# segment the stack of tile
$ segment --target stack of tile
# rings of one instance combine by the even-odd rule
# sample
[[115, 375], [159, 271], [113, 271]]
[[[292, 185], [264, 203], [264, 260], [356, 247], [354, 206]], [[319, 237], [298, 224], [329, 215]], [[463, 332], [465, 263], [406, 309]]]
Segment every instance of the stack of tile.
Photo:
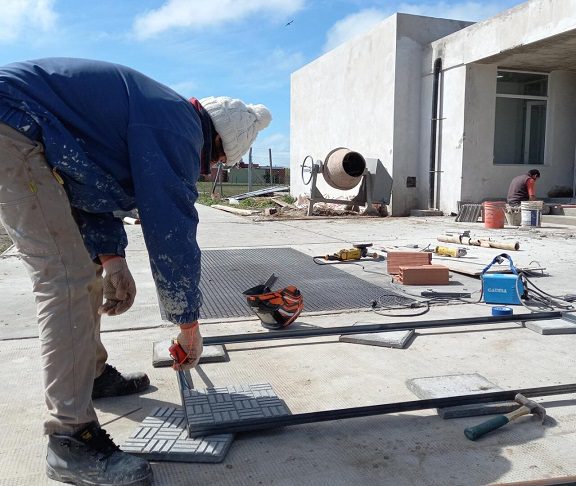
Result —
[[445, 285], [449, 284], [449, 268], [443, 265], [431, 264], [430, 265], [408, 266], [400, 266], [399, 273], [397, 277], [397, 280], [404, 285]]
[[402, 251], [387, 251], [387, 272], [391, 275], [400, 274], [400, 266], [409, 266], [430, 265], [432, 260], [432, 252]]

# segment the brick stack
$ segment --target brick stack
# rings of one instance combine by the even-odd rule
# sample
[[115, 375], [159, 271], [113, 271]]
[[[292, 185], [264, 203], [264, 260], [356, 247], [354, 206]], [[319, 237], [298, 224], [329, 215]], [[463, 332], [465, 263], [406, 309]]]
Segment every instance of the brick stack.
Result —
[[411, 266], [430, 265], [432, 260], [432, 252], [401, 251], [387, 251], [387, 270], [388, 274], [393, 275], [400, 274], [400, 266]]
[[400, 266], [397, 281], [404, 285], [445, 285], [449, 284], [449, 270], [446, 266], [434, 264], [427, 265], [407, 266]]

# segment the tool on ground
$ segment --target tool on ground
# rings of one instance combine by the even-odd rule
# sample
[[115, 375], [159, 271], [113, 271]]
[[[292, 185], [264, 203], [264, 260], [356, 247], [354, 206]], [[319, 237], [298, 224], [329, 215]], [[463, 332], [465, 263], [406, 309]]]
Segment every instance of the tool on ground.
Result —
[[233, 421], [227, 423], [213, 424], [190, 424], [189, 431], [190, 437], [271, 429], [282, 427], [338, 420], [412, 411], [455, 406], [506, 401], [511, 400], [520, 393], [525, 397], [531, 397], [574, 393], [576, 389], [576, 384], [566, 384], [545, 387], [491, 392], [451, 397], [447, 397], [367, 406], [312, 412], [281, 416], [276, 416]]
[[465, 248], [458, 248], [442, 246], [436, 246], [433, 251], [435, 255], [444, 256], [459, 258], [467, 255], [467, 251]]
[[368, 248], [372, 246], [372, 243], [368, 244], [354, 244], [352, 248], [342, 249], [333, 254], [326, 255], [322, 257], [314, 257], [317, 258], [324, 258], [324, 260], [333, 261], [343, 261], [360, 260], [364, 258], [378, 259], [379, 257], [378, 253], [374, 252], [372, 253], [368, 253]]
[[490, 432], [502, 427], [512, 421], [515, 420], [524, 415], [531, 414], [538, 416], [543, 424], [546, 417], [546, 411], [544, 407], [536, 402], [527, 398], [527, 397], [520, 393], [518, 393], [514, 398], [514, 400], [522, 405], [516, 410], [507, 414], [494, 417], [484, 422], [472, 427], [466, 428], [464, 432], [465, 436], [470, 440], [474, 441]]
[[492, 315], [495, 316], [511, 315], [513, 314], [513, 310], [511, 307], [505, 306], [493, 306], [492, 309]]
[[265, 283], [253, 287], [243, 292], [247, 297], [247, 303], [254, 312], [260, 319], [263, 327], [270, 329], [280, 329], [288, 326], [296, 319], [303, 309], [303, 297], [300, 291], [294, 286], [290, 285], [282, 289], [273, 292], [271, 289], [277, 278], [273, 273]]
[[[177, 364], [183, 364], [187, 361], [188, 355], [179, 343], [175, 340], [173, 340], [171, 345], [169, 348], [169, 352], [171, 356]], [[190, 371], [179, 369], [178, 374], [182, 390], [183, 389], [193, 389], [193, 384]]]
[[[492, 262], [483, 269], [480, 276], [482, 284], [482, 289], [484, 302], [490, 304], [522, 305], [521, 299], [526, 297], [526, 293], [524, 285], [520, 276], [509, 255], [502, 253], [494, 258]], [[508, 259], [512, 274], [498, 274], [500, 273], [488, 274], [487, 272], [493, 265], [502, 263], [504, 259]]]
[[252, 295], [247, 295], [247, 300], [248, 304], [255, 314], [259, 317], [264, 328], [276, 330], [287, 327], [295, 321], [302, 311], [304, 306], [302, 293], [294, 286], [290, 285], [282, 289], [275, 291], [270, 291], [265, 293]]

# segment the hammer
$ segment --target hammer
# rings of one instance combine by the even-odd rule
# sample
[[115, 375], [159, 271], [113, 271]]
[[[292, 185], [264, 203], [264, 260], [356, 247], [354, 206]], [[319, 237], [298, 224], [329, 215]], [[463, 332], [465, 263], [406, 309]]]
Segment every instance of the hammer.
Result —
[[507, 414], [494, 417], [484, 422], [472, 427], [466, 428], [464, 432], [465, 436], [470, 440], [474, 441], [488, 433], [495, 430], [524, 415], [529, 414], [537, 415], [543, 424], [546, 416], [546, 411], [544, 407], [532, 400], [530, 400], [523, 395], [519, 393], [517, 393], [514, 400], [522, 406], [514, 411]]

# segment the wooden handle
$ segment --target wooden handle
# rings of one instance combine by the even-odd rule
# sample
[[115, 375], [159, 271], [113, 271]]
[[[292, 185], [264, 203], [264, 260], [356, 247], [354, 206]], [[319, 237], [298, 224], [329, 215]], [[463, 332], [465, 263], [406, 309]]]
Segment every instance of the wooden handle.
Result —
[[465, 436], [470, 440], [474, 441], [478, 439], [486, 434], [499, 428], [509, 423], [508, 417], [504, 415], [499, 415], [488, 420], [482, 423], [472, 427], [466, 428], [464, 432]]

